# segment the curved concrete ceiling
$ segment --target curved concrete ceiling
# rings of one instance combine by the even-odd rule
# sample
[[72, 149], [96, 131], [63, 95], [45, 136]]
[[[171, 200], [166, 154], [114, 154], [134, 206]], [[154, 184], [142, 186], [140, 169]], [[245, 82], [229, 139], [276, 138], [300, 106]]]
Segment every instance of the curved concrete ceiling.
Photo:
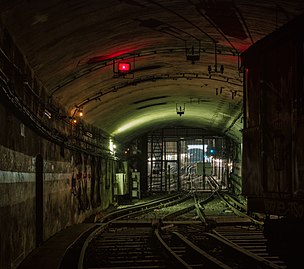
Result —
[[[226, 134], [240, 140], [241, 136], [242, 118], [243, 79], [239, 69], [240, 65], [240, 53], [257, 41], [304, 12], [304, 0], [267, 1], [191, 0], [150, 1], [140, 0], [94, 0], [90, 1], [76, 0], [63, 1], [35, 0], [20, 1], [11, 0], [0, 2], [1, 19], [39, 79], [47, 89], [51, 97], [62, 105], [72, 115], [77, 107], [83, 109], [85, 121], [98, 127], [120, 140], [128, 141], [150, 130], [165, 127], [184, 126], [202, 128], [220, 134]], [[117, 75], [118, 61], [130, 62], [133, 73], [125, 76]], [[176, 114], [180, 109], [185, 111], [183, 115]], [[219, 70], [223, 65], [224, 71]]]

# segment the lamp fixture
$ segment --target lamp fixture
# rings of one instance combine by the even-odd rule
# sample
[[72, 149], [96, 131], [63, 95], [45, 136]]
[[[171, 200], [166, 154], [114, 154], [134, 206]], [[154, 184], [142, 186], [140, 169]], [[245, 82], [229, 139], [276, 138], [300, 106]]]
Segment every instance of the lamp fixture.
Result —
[[46, 109], [44, 111], [44, 115], [49, 119], [53, 118], [52, 117], [52, 115], [50, 111]]
[[214, 43], [215, 47], [214, 53], [215, 57], [215, 60], [214, 69], [213, 71], [211, 65], [208, 65], [208, 72], [209, 74], [214, 73], [222, 73], [223, 75], [224, 71], [224, 66], [222, 65], [220, 65], [220, 69], [218, 72], [217, 56], [217, 51], [216, 42]]
[[69, 119], [71, 124], [76, 124], [78, 123], [78, 119], [76, 118], [81, 117], [85, 116], [84, 115], [83, 108], [76, 105], [74, 111], [72, 115], [67, 117], [63, 116], [60, 118], [67, 118]]
[[180, 116], [182, 116], [185, 112], [185, 102], [182, 108], [182, 106], [178, 106], [178, 104], [176, 104], [176, 113]]
[[219, 73], [223, 74], [224, 72], [224, 66], [222, 65], [220, 65], [220, 69], [218, 72], [218, 68], [216, 64], [214, 67], [214, 69], [213, 71], [211, 65], [208, 65], [208, 72], [209, 74], [214, 73]]
[[[187, 45], [187, 41], [185, 41], [185, 45], [186, 59], [190, 61], [193, 65], [195, 62], [200, 60], [200, 40], [194, 40], [193, 42], [192, 40], [192, 44], [191, 48], [188, 48]], [[194, 43], [197, 43], [195, 49]]]
[[83, 117], [84, 115], [83, 108], [79, 108], [78, 111], [78, 115], [79, 117]]

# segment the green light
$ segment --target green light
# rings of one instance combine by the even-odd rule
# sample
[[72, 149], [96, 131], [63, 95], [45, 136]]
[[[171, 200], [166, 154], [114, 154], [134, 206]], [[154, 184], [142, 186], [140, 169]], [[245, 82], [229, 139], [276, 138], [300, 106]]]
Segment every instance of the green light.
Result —
[[113, 136], [120, 135], [124, 133], [129, 132], [135, 131], [139, 129], [143, 129], [158, 125], [165, 126], [166, 124], [179, 123], [182, 121], [186, 120], [191, 122], [198, 126], [203, 126], [207, 119], [209, 115], [206, 113], [199, 113], [195, 110], [190, 110], [190, 109], [186, 111], [184, 117], [179, 117], [176, 113], [175, 107], [171, 110], [161, 109], [152, 112], [151, 110], [141, 114], [136, 116], [130, 115], [128, 120], [122, 122], [117, 126], [119, 127], [110, 134]]
[[130, 131], [137, 128], [142, 127], [142, 125], [151, 125], [165, 120], [166, 121], [171, 120], [176, 117], [176, 113], [169, 111], [162, 112], [164, 111], [159, 111], [161, 112], [153, 112], [153, 114], [149, 114], [147, 113], [142, 115], [137, 118], [133, 119], [130, 121], [124, 124], [113, 132], [112, 135], [117, 135], [127, 131]]
[[113, 135], [116, 135], [126, 131], [130, 129], [135, 128], [142, 124], [144, 124], [145, 120], [145, 118], [139, 118], [141, 119], [137, 119], [127, 123], [122, 126], [113, 132]]

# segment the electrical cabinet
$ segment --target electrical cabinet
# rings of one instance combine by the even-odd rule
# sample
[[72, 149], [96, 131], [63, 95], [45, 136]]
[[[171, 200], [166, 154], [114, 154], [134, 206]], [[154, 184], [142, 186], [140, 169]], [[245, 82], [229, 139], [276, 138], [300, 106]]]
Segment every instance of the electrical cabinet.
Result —
[[124, 173], [116, 173], [116, 178], [114, 186], [114, 194], [117, 195], [124, 195], [128, 193], [128, 188], [126, 178], [126, 174]]

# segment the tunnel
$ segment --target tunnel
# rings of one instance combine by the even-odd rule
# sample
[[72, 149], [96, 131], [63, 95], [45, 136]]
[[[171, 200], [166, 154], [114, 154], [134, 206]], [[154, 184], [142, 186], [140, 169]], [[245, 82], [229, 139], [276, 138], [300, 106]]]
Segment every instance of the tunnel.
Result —
[[[207, 176], [213, 176], [224, 190], [228, 190], [238, 196], [243, 196], [244, 182], [242, 178], [243, 150], [243, 135], [248, 109], [245, 105], [246, 70], [241, 54], [260, 41], [304, 13], [304, 2], [299, 0], [289, 1], [205, 1], [201, 0], [191, 1], [140, 1], [136, 0], [72, 1], [17, 1], [0, 1], [0, 161], [0, 244], [1, 268], [16, 268], [33, 252], [56, 234], [91, 219], [104, 210], [127, 201], [141, 200], [154, 194], [167, 194], [194, 189], [206, 192], [211, 188], [206, 180]], [[274, 138], [280, 144], [284, 140], [280, 134]], [[257, 57], [263, 58], [263, 51], [257, 53]], [[276, 67], [274, 62], [265, 72]], [[278, 167], [284, 165], [278, 161]]]

